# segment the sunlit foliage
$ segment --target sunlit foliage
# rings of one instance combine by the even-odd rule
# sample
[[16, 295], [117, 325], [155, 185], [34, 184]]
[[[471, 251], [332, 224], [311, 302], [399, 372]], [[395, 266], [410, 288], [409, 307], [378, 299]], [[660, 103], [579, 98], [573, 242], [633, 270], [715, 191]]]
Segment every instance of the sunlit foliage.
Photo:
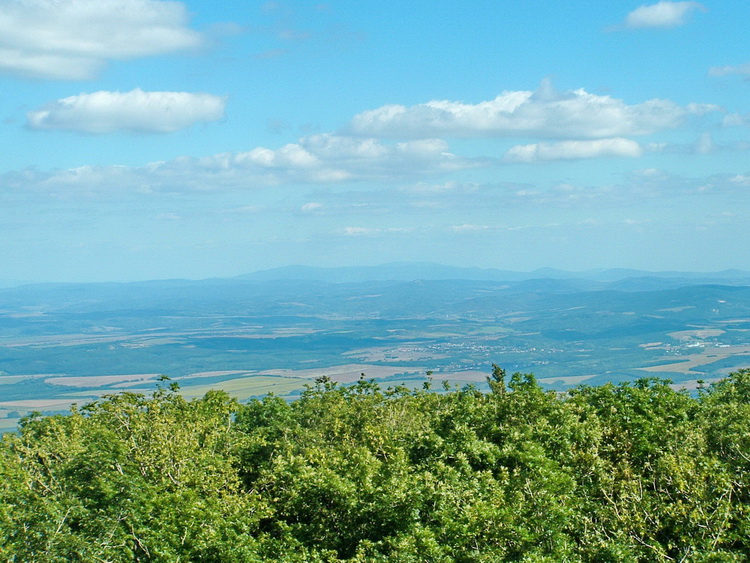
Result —
[[515, 561], [538, 562], [579, 561], [746, 561], [750, 552], [750, 370], [742, 370], [692, 396], [655, 379], [597, 387], [580, 387], [564, 396], [542, 390], [531, 374], [508, 375], [496, 365], [488, 380], [491, 390], [382, 388], [366, 378], [349, 387], [321, 378], [292, 404], [272, 395], [242, 406], [222, 392], [211, 392], [201, 399], [187, 401], [167, 382], [150, 396], [128, 393], [110, 396], [62, 416], [25, 418], [18, 434], [4, 435], [0, 450], [0, 559], [8, 561]]

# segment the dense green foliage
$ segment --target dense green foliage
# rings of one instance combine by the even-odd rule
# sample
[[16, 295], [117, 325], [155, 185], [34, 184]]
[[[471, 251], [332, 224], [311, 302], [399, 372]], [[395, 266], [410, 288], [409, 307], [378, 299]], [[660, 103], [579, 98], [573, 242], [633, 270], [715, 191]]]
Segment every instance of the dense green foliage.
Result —
[[665, 381], [649, 379], [628, 384], [581, 387], [564, 396], [542, 390], [530, 374], [509, 377], [497, 366], [489, 379], [491, 394], [470, 388], [440, 392], [394, 388], [383, 390], [369, 380], [344, 388], [322, 377], [292, 404], [273, 396], [241, 406], [222, 392], [212, 392], [199, 400], [185, 401], [173, 387], [160, 389], [150, 396], [126, 393], [111, 396], [66, 415], [24, 419], [19, 434], [4, 435], [0, 449], [0, 559], [10, 561], [516, 561], [539, 562], [582, 561], [746, 561], [750, 556], [750, 370], [742, 370], [693, 396], [673, 390]]

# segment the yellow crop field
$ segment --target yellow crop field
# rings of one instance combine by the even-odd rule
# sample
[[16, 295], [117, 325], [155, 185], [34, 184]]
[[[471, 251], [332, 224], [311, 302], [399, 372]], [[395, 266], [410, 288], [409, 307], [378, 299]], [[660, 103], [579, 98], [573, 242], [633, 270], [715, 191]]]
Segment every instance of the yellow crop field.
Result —
[[222, 390], [238, 400], [243, 400], [256, 395], [263, 395], [269, 393], [273, 393], [277, 395], [284, 395], [301, 388], [310, 383], [309, 379], [293, 377], [254, 375], [247, 377], [241, 377], [214, 384], [189, 386], [181, 389], [181, 394], [187, 398], [201, 397], [211, 390]]

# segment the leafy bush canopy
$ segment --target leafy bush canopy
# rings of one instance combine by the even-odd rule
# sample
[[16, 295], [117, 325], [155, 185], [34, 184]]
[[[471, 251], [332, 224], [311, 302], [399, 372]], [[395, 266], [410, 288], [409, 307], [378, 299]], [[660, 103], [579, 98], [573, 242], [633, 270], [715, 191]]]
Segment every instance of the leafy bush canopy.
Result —
[[564, 395], [542, 391], [531, 374], [507, 375], [494, 365], [488, 394], [470, 387], [436, 392], [399, 387], [384, 389], [366, 378], [346, 388], [322, 377], [292, 404], [272, 395], [242, 406], [223, 392], [212, 391], [200, 399], [185, 401], [175, 385], [162, 387], [149, 396], [127, 393], [109, 396], [63, 416], [25, 418], [18, 434], [4, 435], [0, 447], [0, 559], [10, 561], [466, 561], [556, 562], [561, 561], [746, 561], [750, 553], [750, 370], [741, 370], [692, 396], [656, 378], [599, 387], [580, 387]]

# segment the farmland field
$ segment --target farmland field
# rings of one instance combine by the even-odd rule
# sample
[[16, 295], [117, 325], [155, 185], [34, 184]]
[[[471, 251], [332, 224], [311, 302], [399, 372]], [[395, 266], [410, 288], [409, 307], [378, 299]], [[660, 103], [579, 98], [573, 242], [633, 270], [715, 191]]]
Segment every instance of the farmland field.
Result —
[[124, 391], [150, 393], [163, 375], [178, 383], [186, 397], [200, 396], [210, 389], [223, 389], [242, 401], [271, 392], [293, 400], [317, 377], [325, 376], [346, 386], [364, 375], [385, 385], [421, 386], [429, 376], [438, 384], [483, 386], [494, 362], [511, 371], [533, 372], [544, 387], [560, 391], [578, 385], [631, 380], [646, 376], [670, 378], [678, 385], [693, 389], [699, 380], [713, 380], [750, 363], [750, 287], [679, 283], [669, 279], [663, 289], [651, 289], [657, 282], [648, 280], [648, 290], [632, 289], [636, 282], [627, 279], [628, 291], [619, 289], [618, 282], [539, 280], [508, 282], [454, 280], [332, 283], [319, 282], [220, 280], [77, 285], [24, 286], [0, 291], [0, 416], [6, 429], [30, 411], [59, 412], [105, 395]]

